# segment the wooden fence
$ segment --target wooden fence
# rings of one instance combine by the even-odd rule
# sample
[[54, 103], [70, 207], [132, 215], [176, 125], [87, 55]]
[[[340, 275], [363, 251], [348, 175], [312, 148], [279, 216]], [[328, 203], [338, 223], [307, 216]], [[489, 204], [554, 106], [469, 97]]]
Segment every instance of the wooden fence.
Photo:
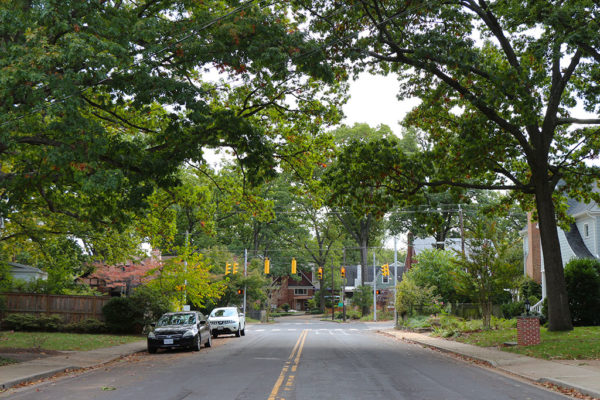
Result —
[[22, 293], [6, 293], [1, 295], [5, 301], [5, 314], [21, 313], [25, 314], [46, 315], [60, 315], [66, 323], [77, 322], [90, 318], [94, 318], [102, 321], [104, 318], [102, 312], [102, 307], [110, 300], [111, 296], [85, 296], [55, 295]]

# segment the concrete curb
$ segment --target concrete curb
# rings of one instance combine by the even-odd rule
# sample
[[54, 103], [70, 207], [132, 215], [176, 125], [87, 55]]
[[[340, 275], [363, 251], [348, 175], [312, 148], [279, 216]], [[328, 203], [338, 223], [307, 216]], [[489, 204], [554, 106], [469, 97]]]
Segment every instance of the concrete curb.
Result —
[[563, 388], [572, 389], [577, 391], [584, 395], [592, 397], [594, 399], [600, 399], [600, 393], [588, 389], [577, 385], [560, 380], [552, 378], [541, 378], [536, 382], [543, 383], [549, 383]]
[[484, 363], [490, 366], [497, 368], [498, 364], [493, 360], [486, 359], [470, 355], [466, 355], [462, 353], [437, 346], [433, 344], [421, 342], [403, 337], [400, 338], [388, 332], [382, 331], [377, 331], [377, 332], [390, 337], [402, 340], [406, 342], [423, 346], [433, 349], [437, 350], [444, 353], [451, 354]]
[[134, 354], [146, 352], [145, 346], [129, 344], [101, 349], [71, 353], [68, 357], [62, 356], [49, 357], [42, 360], [37, 360], [14, 364], [0, 367], [0, 376], [4, 371], [4, 375], [8, 379], [5, 381], [0, 378], [0, 389], [5, 390], [23, 383], [31, 382], [51, 377], [66, 372], [74, 372], [89, 368], [96, 368], [104, 365], [124, 358]]
[[47, 370], [47, 371], [37, 373], [27, 376], [23, 376], [19, 378], [10, 381], [2, 382], [0, 385], [0, 389], [8, 389], [17, 385], [51, 377], [58, 374], [65, 372], [72, 369], [79, 369], [79, 367], [67, 366], [69, 367], [61, 367]]

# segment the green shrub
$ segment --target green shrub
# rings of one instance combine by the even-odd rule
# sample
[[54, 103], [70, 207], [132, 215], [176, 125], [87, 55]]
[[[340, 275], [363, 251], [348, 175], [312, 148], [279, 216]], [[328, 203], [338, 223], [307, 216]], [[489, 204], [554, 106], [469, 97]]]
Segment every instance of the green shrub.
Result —
[[103, 322], [93, 318], [89, 318], [82, 321], [73, 323], [66, 324], [60, 329], [64, 332], [83, 333], [104, 333], [108, 331], [107, 325]]
[[523, 301], [519, 301], [517, 302], [507, 303], [501, 305], [501, 310], [504, 317], [509, 319], [520, 315], [523, 314], [524, 310], [525, 310]]
[[102, 310], [108, 328], [110, 332], [121, 333], [140, 333], [141, 331], [138, 320], [143, 318], [143, 310], [137, 310], [133, 307], [133, 303], [130, 298], [124, 297], [114, 297], [105, 304]]
[[306, 313], [311, 314], [320, 314], [322, 313], [320, 309], [318, 308], [313, 308], [311, 309]]
[[564, 271], [570, 309], [573, 325], [579, 326], [600, 325], [600, 261], [589, 259], [572, 259], [565, 267]]
[[[348, 309], [350, 310], [346, 310], [346, 319], [352, 319], [357, 320], [361, 318], [361, 314], [359, 310]], [[336, 312], [335, 317], [337, 319], [343, 319], [343, 311], [340, 311]]]
[[284, 312], [288, 312], [290, 308], [290, 305], [286, 303], [285, 303], [280, 307], [282, 308]]
[[2, 326], [3, 330], [28, 331], [58, 331], [64, 323], [60, 316], [56, 315], [44, 316], [46, 315], [38, 316], [31, 314], [10, 314], [3, 319]]
[[[394, 318], [393, 312], [389, 311], [382, 311], [378, 310], [377, 313], [377, 320], [380, 321], [389, 320], [393, 320]], [[374, 317], [373, 313], [371, 313], [367, 315], [360, 318], [361, 321], [373, 321]]]
[[6, 310], [6, 301], [5, 297], [0, 295], [0, 316], [4, 315], [3, 314]]
[[536, 282], [531, 278], [527, 277], [524, 281], [519, 288], [521, 298], [528, 298], [531, 296], [535, 296], [539, 300], [542, 296], [542, 288], [540, 284]]
[[140, 311], [136, 314], [137, 318], [135, 324], [138, 326], [147, 326], [156, 321], [165, 313], [171, 311], [171, 305], [168, 299], [155, 289], [145, 286], [141, 286], [136, 288], [129, 298], [133, 309]]

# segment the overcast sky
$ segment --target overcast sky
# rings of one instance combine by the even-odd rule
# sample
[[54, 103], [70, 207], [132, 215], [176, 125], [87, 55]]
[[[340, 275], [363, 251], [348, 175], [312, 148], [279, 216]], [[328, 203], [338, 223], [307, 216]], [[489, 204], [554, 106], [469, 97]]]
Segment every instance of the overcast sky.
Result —
[[376, 76], [366, 73], [362, 73], [357, 81], [351, 82], [350, 91], [350, 99], [343, 109], [346, 116], [342, 123], [352, 126], [355, 123], [368, 123], [371, 127], [375, 127], [380, 124], [387, 124], [399, 137], [401, 129], [398, 124], [413, 107], [418, 104], [418, 100], [406, 100], [399, 102], [396, 96], [398, 92], [399, 84], [395, 76]]

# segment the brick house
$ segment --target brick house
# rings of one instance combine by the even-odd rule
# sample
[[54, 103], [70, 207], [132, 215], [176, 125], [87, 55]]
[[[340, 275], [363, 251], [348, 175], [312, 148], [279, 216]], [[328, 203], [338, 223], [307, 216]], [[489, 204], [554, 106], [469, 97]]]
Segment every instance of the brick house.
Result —
[[112, 296], [118, 296], [130, 294], [132, 289], [142, 284], [153, 277], [147, 277], [149, 271], [160, 266], [162, 259], [159, 252], [155, 250], [151, 256], [147, 258], [138, 260], [134, 260], [114, 265], [109, 265], [102, 263], [94, 263], [95, 269], [93, 273], [88, 274], [78, 279], [78, 282], [86, 284], [104, 294]]
[[278, 288], [273, 291], [271, 298], [271, 305], [278, 308], [285, 304], [289, 304], [290, 308], [299, 311], [305, 311], [309, 309], [308, 304], [308, 300], [312, 299], [315, 293], [315, 287], [312, 282], [312, 272], [304, 272], [300, 271], [298, 274], [299, 280], [291, 279], [288, 276], [278, 277], [273, 280], [272, 286]]
[[[566, 213], [574, 219], [567, 231], [557, 227], [563, 267], [573, 258], [584, 258], [600, 260], [600, 207], [594, 200], [587, 203], [568, 198], [567, 202], [568, 208]], [[523, 240], [524, 266], [524, 273], [542, 285], [542, 301], [546, 296], [545, 269], [539, 229], [537, 222], [532, 220], [531, 214], [528, 214], [528, 224], [520, 233]], [[535, 307], [536, 312], [540, 308], [541, 300]], [[599, 188], [595, 185], [594, 192], [600, 192]]]

